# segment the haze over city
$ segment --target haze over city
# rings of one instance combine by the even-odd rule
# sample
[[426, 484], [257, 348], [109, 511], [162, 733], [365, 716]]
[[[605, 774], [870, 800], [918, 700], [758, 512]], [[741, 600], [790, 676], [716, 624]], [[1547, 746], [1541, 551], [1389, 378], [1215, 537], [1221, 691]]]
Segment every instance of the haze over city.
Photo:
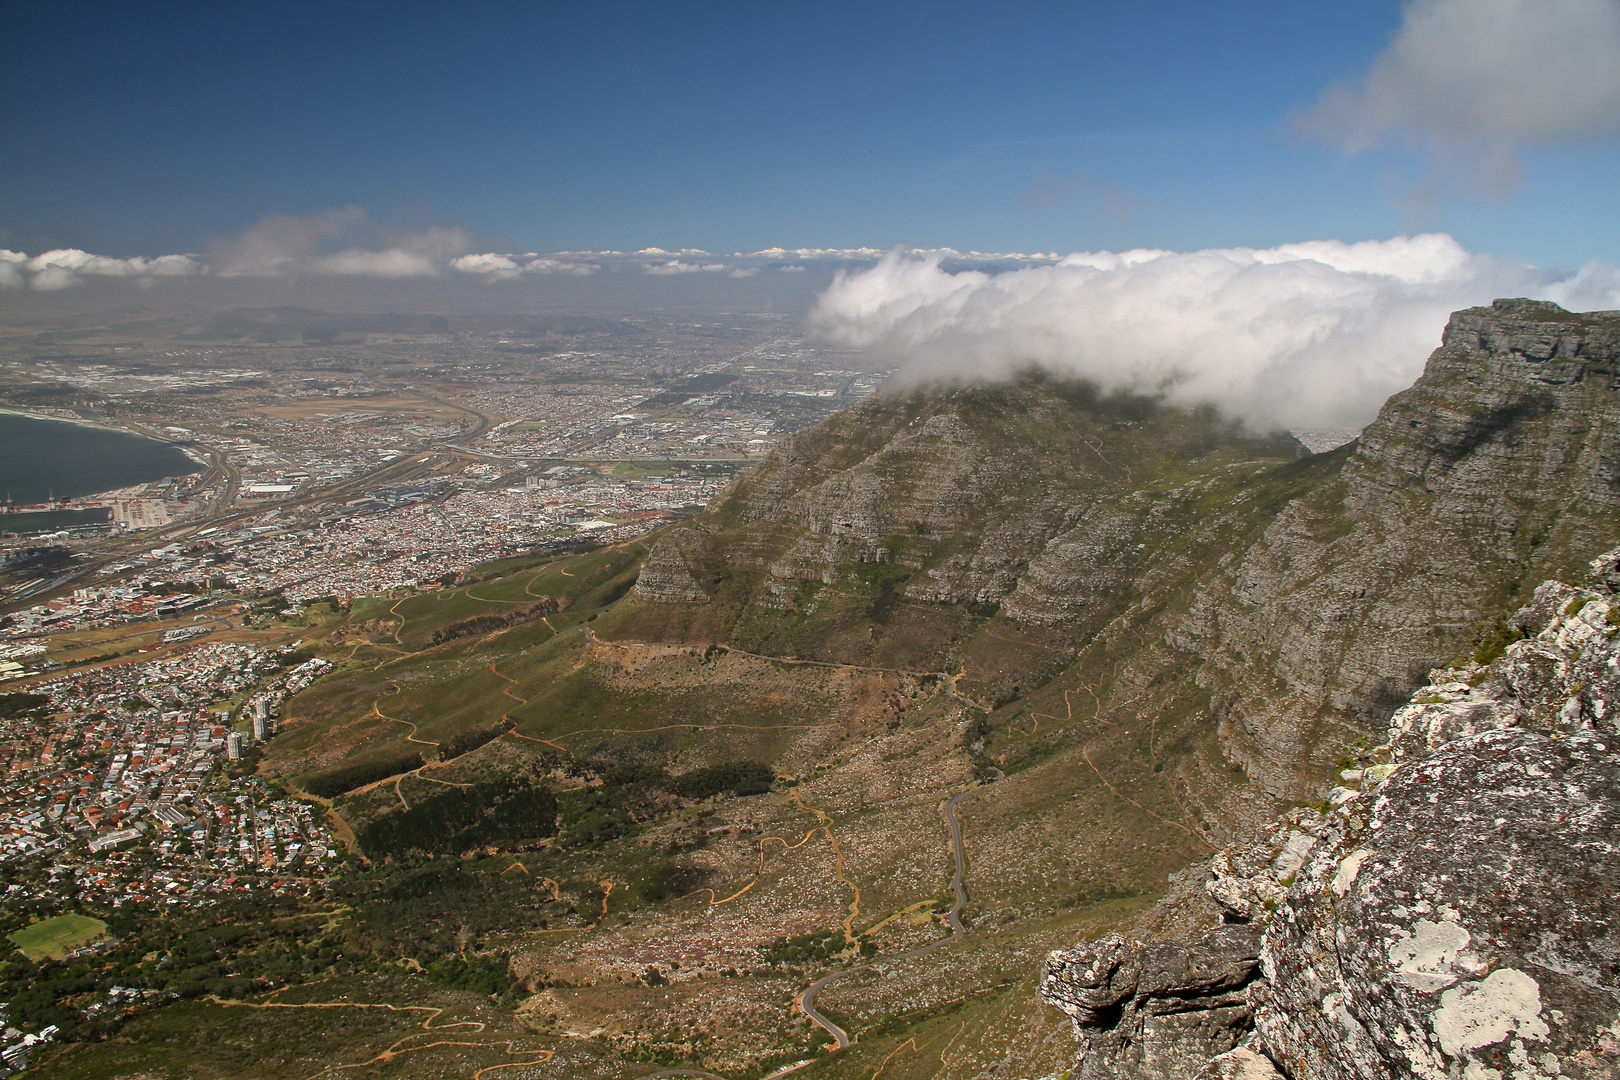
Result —
[[[405, 5], [378, 21], [366, 7], [286, 6], [252, 12], [175, 4], [139, 14], [111, 6], [14, 4], [3, 57], [14, 76], [4, 138], [21, 167], [0, 178], [0, 305], [202, 300], [472, 311], [542, 306], [747, 305], [805, 313], [820, 292], [810, 324], [838, 343], [877, 348], [915, 374], [987, 374], [1029, 362], [1214, 403], [1257, 422], [1308, 425], [1363, 423], [1386, 395], [1407, 382], [1449, 310], [1509, 293], [1552, 299], [1576, 309], [1620, 307], [1620, 213], [1612, 180], [1620, 131], [1620, 14], [1608, 0], [1429, 0], [1314, 10], [1283, 4], [1114, 6], [822, 5], [813, 9], [493, 7], [450, 21], [434, 5]], [[1554, 51], [1561, 61], [1527, 80], [1520, 58]], [[51, 65], [71, 50], [76, 76], [56, 79]]]
[[1620, 535], [1620, 0], [1370, 0], [1360, 3], [514, 3], [0, 0], [0, 1053], [0, 1078], [237, 1080], [370, 1074], [439, 1080], [783, 1080], [1404, 1080], [1405, 1076], [1595, 1080], [1620, 1072], [1612, 929], [1620, 920]]

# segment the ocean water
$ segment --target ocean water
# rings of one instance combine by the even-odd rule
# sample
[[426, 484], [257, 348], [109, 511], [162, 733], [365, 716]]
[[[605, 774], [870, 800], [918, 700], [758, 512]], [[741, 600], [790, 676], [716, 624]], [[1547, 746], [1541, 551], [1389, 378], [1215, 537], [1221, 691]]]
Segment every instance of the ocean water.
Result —
[[0, 412], [0, 498], [23, 504], [45, 501], [48, 497], [71, 498], [197, 472], [201, 468], [176, 446], [134, 434], [69, 422]]
[[7, 514], [0, 513], [0, 533], [12, 533], [25, 536], [93, 525], [104, 525], [109, 522], [111, 514], [107, 507], [78, 510], [64, 510]]

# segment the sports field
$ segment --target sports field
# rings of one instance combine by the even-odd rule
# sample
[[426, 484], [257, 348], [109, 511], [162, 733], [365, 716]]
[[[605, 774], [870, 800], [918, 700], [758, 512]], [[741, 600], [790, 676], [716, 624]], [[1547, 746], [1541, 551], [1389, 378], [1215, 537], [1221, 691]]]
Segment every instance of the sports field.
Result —
[[9, 935], [9, 939], [30, 959], [61, 958], [74, 949], [105, 936], [107, 929], [105, 924], [98, 920], [81, 915], [63, 915], [41, 921]]

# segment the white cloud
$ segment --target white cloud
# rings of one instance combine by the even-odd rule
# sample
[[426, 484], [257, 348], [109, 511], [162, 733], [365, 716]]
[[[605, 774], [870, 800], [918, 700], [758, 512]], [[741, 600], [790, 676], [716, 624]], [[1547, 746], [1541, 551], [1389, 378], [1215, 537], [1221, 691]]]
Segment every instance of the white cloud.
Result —
[[162, 276], [185, 276], [201, 272], [201, 264], [190, 256], [178, 254], [161, 256], [150, 260], [138, 256], [125, 259], [91, 254], [78, 249], [57, 249], [26, 260], [24, 268], [35, 273], [52, 267], [82, 274], [119, 277]]
[[[694, 274], [746, 280], [767, 271], [831, 271], [857, 264], [875, 264], [885, 253], [877, 248], [770, 248], [754, 253], [714, 254], [692, 246], [675, 250], [651, 247], [632, 253], [617, 251], [568, 251], [545, 254], [477, 251], [467, 231], [444, 226], [398, 229], [373, 224], [362, 208], [350, 206], [308, 215], [268, 215], [233, 238], [217, 242], [209, 254], [121, 258], [100, 255], [74, 248], [57, 249], [34, 256], [0, 249], [0, 288], [64, 289], [96, 279], [124, 278], [145, 289], [165, 278], [204, 276], [291, 279], [327, 276], [389, 280], [422, 279], [465, 275], [491, 282], [516, 283], [547, 275], [642, 274], [664, 277]], [[991, 253], [940, 248], [917, 253], [938, 256], [952, 269], [964, 267], [991, 271], [1056, 262], [1056, 254]]]
[[1620, 4], [1612, 0], [1408, 0], [1397, 36], [1361, 79], [1328, 87], [1315, 107], [1295, 118], [1301, 131], [1355, 153], [1395, 141], [1420, 148], [1444, 181], [1469, 183], [1499, 196], [1511, 192], [1523, 177], [1514, 148], [1620, 137]]
[[1557, 301], [1576, 310], [1620, 306], [1620, 272], [1594, 263], [1575, 275], [1551, 273], [1468, 252], [1449, 236], [1430, 234], [1354, 244], [1322, 240], [1273, 248], [1075, 254], [1055, 264], [992, 273], [941, 270], [942, 255], [892, 251], [870, 270], [840, 273], [810, 313], [811, 329], [835, 344], [875, 351], [901, 364], [901, 380], [1006, 377], [1030, 365], [1092, 380], [1107, 390], [1161, 392], [1174, 404], [1210, 403], [1260, 426], [1329, 427], [1364, 425], [1386, 397], [1417, 378], [1451, 311], [1505, 296], [1528, 295]]
[[557, 273], [581, 276], [590, 275], [600, 270], [600, 266], [596, 264], [546, 258], [536, 258], [524, 265], [523, 270], [530, 273]]
[[152, 277], [188, 276], [204, 272], [205, 266], [190, 256], [177, 254], [148, 259], [142, 257], [120, 258], [91, 254], [78, 248], [49, 250], [31, 258], [21, 253], [6, 251], [0, 253], [0, 263], [8, 268], [0, 273], [0, 286], [9, 287], [20, 281], [19, 270], [32, 274], [31, 283], [33, 288], [46, 291], [69, 288], [82, 283], [82, 275], [133, 278], [147, 285]]
[[365, 212], [357, 207], [351, 206], [307, 216], [285, 215], [267, 215], [257, 224], [221, 246], [215, 257], [216, 268], [225, 276], [273, 276], [296, 272], [309, 260], [317, 256], [325, 243], [355, 226], [365, 218]]
[[442, 226], [430, 226], [423, 228], [401, 229], [379, 227], [371, 229], [375, 242], [372, 246], [388, 250], [398, 250], [430, 260], [441, 261], [469, 252], [473, 245], [473, 235], [464, 229]]
[[671, 275], [696, 272], [723, 272], [731, 268], [722, 263], [701, 264], [684, 262], [677, 259], [668, 262], [647, 264], [645, 268], [645, 272], [656, 275]]
[[524, 273], [543, 274], [589, 275], [600, 270], [599, 265], [545, 257], [535, 257], [532, 252], [522, 256], [529, 261], [519, 264], [513, 256], [492, 253], [462, 255], [450, 260], [447, 266], [459, 272], [484, 275], [490, 281], [509, 281], [519, 279]]
[[34, 274], [30, 281], [30, 286], [37, 291], [59, 291], [80, 285], [83, 281], [70, 269], [59, 266], [48, 266]]
[[205, 266], [190, 255], [173, 254], [156, 257], [145, 263], [145, 274], [164, 277], [187, 276], [204, 272]]
[[523, 268], [508, 256], [492, 253], [462, 255], [450, 260], [448, 264], [450, 268], [459, 272], [485, 275], [492, 280], [510, 280], [522, 275]]
[[750, 254], [754, 257], [778, 259], [793, 257], [807, 259], [832, 259], [836, 260], [865, 259], [877, 260], [885, 254], [884, 249], [866, 247], [858, 248], [807, 248], [787, 249], [780, 247], [771, 247]]
[[[285, 276], [319, 274], [404, 278], [430, 276], [441, 273], [447, 260], [470, 250], [472, 237], [464, 230], [440, 226], [411, 229], [379, 228], [368, 223], [364, 209], [351, 206], [310, 215], [269, 215], [237, 237], [221, 245], [211, 261], [223, 276]], [[352, 242], [334, 253], [328, 249], [346, 239]]]
[[0, 289], [22, 288], [27, 281], [20, 268], [28, 259], [26, 254], [5, 249], [0, 249]]
[[441, 267], [438, 261], [426, 256], [397, 248], [375, 251], [354, 248], [304, 261], [296, 267], [297, 271], [318, 274], [368, 276], [384, 278], [403, 278], [433, 276], [440, 272]]

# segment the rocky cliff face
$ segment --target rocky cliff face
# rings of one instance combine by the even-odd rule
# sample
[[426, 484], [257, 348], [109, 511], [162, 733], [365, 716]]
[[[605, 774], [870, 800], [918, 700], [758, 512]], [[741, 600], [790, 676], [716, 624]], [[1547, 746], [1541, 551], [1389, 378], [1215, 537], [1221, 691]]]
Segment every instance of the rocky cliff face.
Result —
[[1072, 1019], [1081, 1046], [1075, 1080], [1127, 1076], [1191, 1078], [1211, 1056], [1234, 1049], [1254, 1028], [1247, 990], [1257, 978], [1262, 934], [1258, 925], [1233, 925], [1214, 928], [1188, 946], [1166, 941], [1148, 945], [1112, 935], [1048, 959], [1042, 997]]
[[1055, 623], [1080, 617], [1097, 600], [1097, 588], [1075, 587], [1076, 576], [1131, 577], [1126, 558], [1165, 511], [1137, 495], [1141, 487], [1241, 463], [1278, 464], [1305, 452], [1294, 440], [1250, 439], [1210, 414], [1175, 413], [1139, 399], [1101, 399], [1087, 389], [1032, 377], [1014, 385], [968, 387], [901, 398], [882, 395], [784, 443], [770, 459], [741, 479], [729, 497], [686, 529], [672, 531], [652, 550], [637, 584], [637, 596], [652, 602], [709, 603], [726, 580], [746, 576], [744, 603], [775, 610], [794, 608], [801, 581], [849, 589], [851, 567], [888, 563], [909, 571], [902, 595], [913, 602], [995, 604], [1007, 600], [1033, 621]]
[[[1381, 720], [1423, 680], [1423, 672], [1462, 651], [1488, 613], [1509, 606], [1520, 585], [1572, 570], [1586, 554], [1610, 544], [1620, 496], [1620, 315], [1572, 315], [1551, 304], [1514, 300], [1455, 314], [1418, 384], [1388, 401], [1334, 481], [1284, 509], [1227, 579], [1211, 579], [1181, 632], [1184, 646], [1210, 657], [1200, 681], [1224, 698], [1227, 746], [1263, 782], [1280, 791], [1302, 756], [1342, 719], [1362, 728]], [[1257, 664], [1287, 685], [1283, 694], [1252, 677]]]
[[[1615, 924], [1620, 668], [1609, 610], [1619, 607], [1620, 559], [1611, 558], [1580, 588], [1586, 557], [1615, 543], [1620, 501], [1620, 312], [1577, 315], [1526, 300], [1456, 313], [1417, 385], [1391, 399], [1357, 443], [1321, 456], [1235, 430], [1215, 418], [1041, 381], [878, 398], [793, 439], [690, 525], [662, 536], [618, 632], [629, 638], [715, 640], [760, 653], [952, 674], [954, 725], [982, 778], [1005, 774], [1033, 821], [1058, 814], [1038, 789], [1103, 792], [1066, 855], [1090, 876], [1111, 831], [1192, 859], [1195, 843], [1226, 849], [1179, 884], [1154, 920], [1173, 942], [1106, 937], [1051, 958], [1044, 995], [1076, 1022], [1082, 1077], [1325, 1077], [1613, 1075], [1616, 1064]], [[1331, 762], [1387, 732], [1383, 747], [1335, 788]], [[1292, 804], [1313, 799], [1251, 844], [1245, 840]], [[1123, 858], [1104, 877], [1145, 881]]]
[[[1307, 789], [1333, 749], [1382, 724], [1433, 667], [1470, 648], [1488, 614], [1510, 605], [1521, 584], [1568, 571], [1607, 540], [1620, 498], [1620, 314], [1576, 315], [1528, 300], [1457, 312], [1418, 384], [1390, 400], [1356, 446], [1289, 465], [1299, 447], [1245, 438], [1208, 416], [1170, 412], [1141, 401], [1111, 401], [1041, 381], [874, 400], [792, 440], [743, 480], [724, 502], [656, 544], [636, 589], [645, 604], [724, 604], [713, 635], [761, 648], [861, 662], [882, 628], [841, 636], [829, 612], [859, 620], [880, 588], [911, 605], [960, 605], [1033, 632], [1070, 653], [1116, 628], [1169, 647], [1118, 658], [1111, 678], [1142, 688], [1164, 683], [1166, 671], [1190, 670], [1221, 731], [1223, 752], [1272, 795], [1285, 799]], [[976, 654], [971, 635], [997, 632], [989, 625], [942, 632], [922, 646], [930, 667], [960, 666], [996, 705], [1027, 689], [1031, 678], [1003, 677]], [[799, 628], [784, 638], [782, 616]]]
[[[1620, 1072], [1620, 969], [1620, 745], [1614, 705], [1620, 695], [1620, 548], [1595, 561], [1584, 588], [1548, 580], [1509, 622], [1519, 635], [1494, 662], [1443, 670], [1392, 718], [1382, 764], [1348, 772], [1329, 812], [1295, 811], [1260, 843], [1236, 846], [1217, 855], [1195, 883], [1217, 904], [1226, 922], [1189, 946], [1105, 938], [1049, 958], [1041, 996], [1073, 1018], [1081, 1044], [1080, 1075], [1136, 1077], [1263, 1075], [1355, 1080], [1401, 1077], [1604, 1077]], [[1169, 950], [1188, 971], [1220, 971], [1219, 982], [1129, 977]], [[1245, 932], [1255, 946], [1233, 951], [1227, 939]], [[1150, 984], [1147, 993], [1118, 994], [1118, 983]], [[1179, 904], [1195, 902], [1196, 892], [1184, 889]]]

